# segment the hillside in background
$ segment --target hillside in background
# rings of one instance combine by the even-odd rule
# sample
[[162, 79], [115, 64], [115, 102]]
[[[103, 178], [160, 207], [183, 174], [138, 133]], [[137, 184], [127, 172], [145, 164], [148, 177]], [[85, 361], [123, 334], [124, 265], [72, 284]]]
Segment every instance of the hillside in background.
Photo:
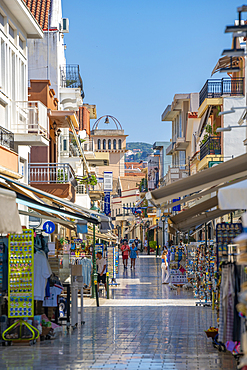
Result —
[[128, 151], [125, 156], [125, 160], [128, 162], [133, 162], [146, 161], [148, 156], [154, 152], [152, 148], [152, 144], [140, 142], [129, 142], [126, 144], [126, 148]]

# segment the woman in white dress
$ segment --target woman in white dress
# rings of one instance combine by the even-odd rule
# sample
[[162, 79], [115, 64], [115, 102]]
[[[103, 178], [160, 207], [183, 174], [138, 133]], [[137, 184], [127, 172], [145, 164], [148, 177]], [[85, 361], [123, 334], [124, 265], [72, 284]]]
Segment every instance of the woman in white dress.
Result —
[[162, 268], [162, 284], [168, 284], [169, 275], [168, 266], [167, 255], [168, 253], [166, 249], [163, 252], [161, 259], [162, 259], [161, 270]]

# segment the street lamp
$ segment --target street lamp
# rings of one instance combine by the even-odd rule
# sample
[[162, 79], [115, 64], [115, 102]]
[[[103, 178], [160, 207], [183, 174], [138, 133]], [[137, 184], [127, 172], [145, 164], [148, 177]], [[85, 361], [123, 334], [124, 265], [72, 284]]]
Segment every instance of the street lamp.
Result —
[[147, 231], [147, 243], [148, 255], [150, 255], [150, 251], [149, 240], [149, 226], [150, 224], [149, 219], [146, 223]]
[[156, 222], [156, 244], [157, 242], [156, 251], [156, 258], [159, 254], [159, 250], [158, 235], [158, 223], [159, 219], [157, 217]]
[[167, 219], [167, 217], [163, 215], [161, 216], [161, 220], [163, 224], [162, 230], [163, 232], [163, 248], [166, 244], [165, 229], [165, 226], [164, 225]]

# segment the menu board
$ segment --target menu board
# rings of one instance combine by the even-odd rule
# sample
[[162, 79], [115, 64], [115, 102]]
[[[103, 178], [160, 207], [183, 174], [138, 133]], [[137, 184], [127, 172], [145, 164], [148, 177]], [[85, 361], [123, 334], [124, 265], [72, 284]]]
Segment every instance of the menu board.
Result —
[[228, 245], [232, 243], [233, 239], [237, 236], [242, 232], [242, 224], [240, 223], [218, 223], [216, 229], [216, 240], [218, 251], [219, 257], [224, 257], [228, 255]]
[[34, 315], [33, 285], [34, 281], [34, 237], [33, 230], [29, 229], [24, 229], [22, 234], [10, 234], [8, 241], [8, 295], [9, 299], [8, 310], [8, 315], [10, 318], [33, 317]]

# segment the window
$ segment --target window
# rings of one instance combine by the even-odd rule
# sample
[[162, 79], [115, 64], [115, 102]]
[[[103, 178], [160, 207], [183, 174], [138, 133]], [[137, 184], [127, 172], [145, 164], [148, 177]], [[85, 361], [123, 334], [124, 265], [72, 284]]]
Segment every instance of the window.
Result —
[[107, 140], [103, 139], [103, 150], [106, 150], [106, 141]]
[[11, 26], [10, 24], [9, 27], [9, 34], [14, 40], [15, 34], [14, 36], [15, 31], [14, 30]]
[[[125, 208], [123, 208], [123, 215], [125, 215]], [[125, 204], [123, 204], [123, 207], [125, 207]]]
[[1, 41], [1, 86], [3, 90], [5, 87], [5, 72], [6, 66], [5, 64], [6, 60], [5, 49], [5, 45], [4, 41]]
[[23, 51], [24, 48], [24, 44], [23, 40], [19, 37], [19, 45]]
[[98, 139], [98, 143], [97, 144], [98, 150], [101, 150], [101, 141], [102, 140]]
[[118, 142], [118, 149], [122, 149], [121, 146], [121, 139], [119, 139]]
[[127, 216], [129, 214], [128, 203], [127, 204]]
[[63, 151], [67, 151], [67, 141], [65, 138], [63, 141]]
[[113, 149], [116, 150], [117, 148], [116, 139], [114, 139], [113, 142]]
[[111, 150], [111, 140], [109, 138], [108, 143], [108, 149]]
[[1, 23], [3, 27], [4, 25], [4, 17], [0, 12], [0, 25]]

